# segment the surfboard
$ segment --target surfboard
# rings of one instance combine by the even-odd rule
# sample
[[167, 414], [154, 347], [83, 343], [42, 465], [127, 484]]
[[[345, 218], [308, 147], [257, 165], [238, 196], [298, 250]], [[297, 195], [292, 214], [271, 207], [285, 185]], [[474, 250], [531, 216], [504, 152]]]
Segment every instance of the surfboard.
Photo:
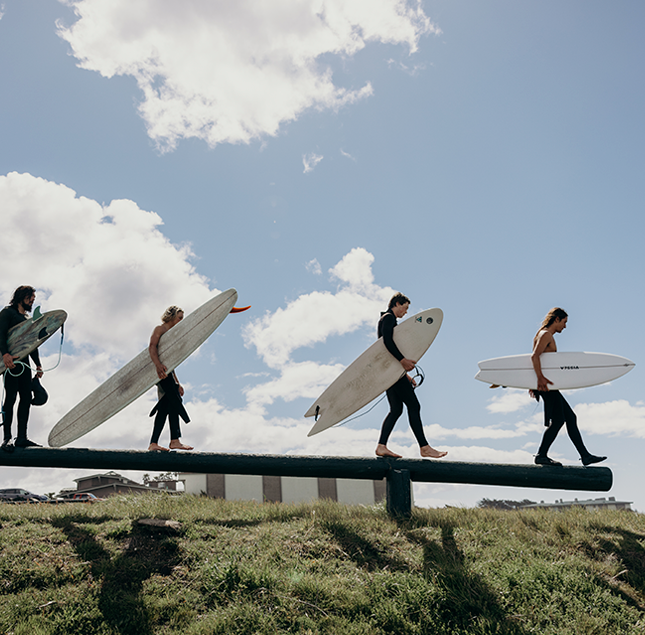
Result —
[[[634, 368], [635, 363], [625, 357], [609, 354], [586, 352], [550, 352], [541, 354], [540, 361], [543, 374], [554, 384], [548, 386], [552, 390], [562, 390], [582, 388], [598, 385], [617, 379]], [[524, 354], [490, 359], [477, 363], [480, 369], [475, 378], [490, 385], [527, 389], [537, 389], [537, 378], [531, 360], [531, 354]]]
[[[71, 410], [54, 426], [49, 435], [48, 442], [51, 447], [61, 447], [83, 436], [103, 423], [116, 414], [159, 382], [155, 366], [146, 347], [141, 353], [113, 375]], [[210, 300], [191, 313], [161, 337], [158, 348], [160, 360], [171, 372], [199, 347], [218, 327], [231, 311], [237, 298], [237, 290], [229, 289]]]
[[[18, 356], [18, 361], [24, 360], [30, 354], [47, 340], [63, 325], [67, 318], [67, 313], [63, 310], [55, 310], [40, 314], [40, 307], [36, 307], [33, 317], [9, 329], [7, 341], [10, 355]], [[4, 373], [7, 368], [0, 357], [0, 374]]]
[[[405, 373], [400, 363], [386, 348], [382, 338], [381, 337], [344, 370], [311, 406], [304, 416], [311, 417], [318, 414], [318, 419], [307, 435], [311, 436], [329, 428], [350, 416], [369, 403], [399, 380]], [[418, 361], [432, 344], [442, 324], [443, 312], [438, 307], [421, 312], [408, 318], [395, 327], [393, 337], [398, 348], [406, 358]]]

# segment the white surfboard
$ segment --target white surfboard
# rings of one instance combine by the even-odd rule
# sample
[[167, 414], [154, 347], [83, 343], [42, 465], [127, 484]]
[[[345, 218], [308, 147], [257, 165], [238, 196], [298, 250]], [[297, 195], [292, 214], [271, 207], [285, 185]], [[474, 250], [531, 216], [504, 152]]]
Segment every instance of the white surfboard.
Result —
[[[52, 447], [61, 447], [83, 436], [116, 414], [160, 381], [147, 348], [112, 376], [66, 414], [54, 427], [49, 435], [48, 443]], [[191, 354], [208, 338], [230, 313], [237, 298], [236, 289], [229, 289], [210, 300], [191, 313], [161, 337], [158, 348], [160, 360], [171, 372]]]
[[[9, 329], [7, 340], [9, 353], [14, 356], [18, 356], [18, 361], [22, 361], [49, 338], [63, 325], [67, 318], [67, 313], [63, 310], [55, 310], [40, 314], [38, 306], [32, 317]], [[4, 373], [6, 368], [4, 363], [0, 357], [0, 374]]]
[[[405, 374], [401, 365], [386, 348], [382, 338], [381, 337], [341, 373], [313, 404], [303, 416], [308, 417], [318, 415], [318, 420], [307, 435], [312, 436], [342, 421], [369, 403], [399, 380]], [[443, 316], [441, 309], [433, 308], [419, 313], [407, 319], [395, 327], [393, 335], [394, 341], [401, 352], [406, 358], [418, 361], [432, 344], [442, 324]]]
[[[588, 387], [605, 383], [620, 377], [630, 371], [636, 365], [631, 360], [617, 355], [586, 352], [550, 352], [541, 354], [540, 362], [543, 373], [553, 384], [548, 386], [552, 390], [564, 390]], [[527, 389], [537, 389], [537, 377], [533, 368], [530, 354], [524, 354], [490, 359], [478, 363], [480, 369], [475, 378], [490, 385]]]

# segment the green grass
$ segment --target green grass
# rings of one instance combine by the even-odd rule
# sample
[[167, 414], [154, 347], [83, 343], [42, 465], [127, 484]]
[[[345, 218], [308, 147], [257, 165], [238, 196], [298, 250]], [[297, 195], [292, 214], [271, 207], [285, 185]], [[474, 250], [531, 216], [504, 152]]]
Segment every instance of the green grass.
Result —
[[[571, 511], [562, 513], [537, 510], [514, 512], [474, 509], [415, 510], [410, 521], [392, 521], [382, 507], [348, 507], [329, 502], [301, 505], [257, 504], [192, 497], [140, 496], [116, 497], [98, 505], [0, 505], [0, 633], [16, 635], [151, 635], [272, 634], [283, 633], [362, 635], [395, 634], [645, 634], [645, 516], [636, 513]], [[174, 519], [183, 523], [180, 532], [147, 529], [136, 522], [140, 518]]]

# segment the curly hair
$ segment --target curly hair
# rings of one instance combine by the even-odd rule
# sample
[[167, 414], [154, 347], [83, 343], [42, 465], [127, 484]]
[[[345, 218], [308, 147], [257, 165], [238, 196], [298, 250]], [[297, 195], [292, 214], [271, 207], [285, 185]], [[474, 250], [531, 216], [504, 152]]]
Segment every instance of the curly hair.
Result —
[[180, 312], [184, 312], [179, 306], [172, 305], [167, 308], [161, 317], [162, 322], [165, 323], [172, 321], [176, 316]]
[[23, 285], [18, 287], [14, 292], [13, 296], [9, 305], [13, 307], [18, 307], [25, 299], [32, 296], [36, 292], [35, 288], [27, 285]]

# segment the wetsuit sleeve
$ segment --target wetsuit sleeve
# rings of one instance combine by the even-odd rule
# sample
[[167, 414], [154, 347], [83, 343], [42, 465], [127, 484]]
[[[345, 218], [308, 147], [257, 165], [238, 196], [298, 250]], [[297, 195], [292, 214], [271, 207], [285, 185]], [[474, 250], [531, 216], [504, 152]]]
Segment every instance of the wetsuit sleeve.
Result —
[[0, 354], [3, 355], [9, 352], [8, 347], [7, 338], [8, 340], [8, 331], [11, 325], [10, 315], [7, 309], [3, 309], [0, 313]]
[[30, 355], [30, 357], [37, 367], [42, 365], [41, 364], [38, 349], [35, 349]]
[[396, 322], [394, 315], [387, 313], [382, 317], [381, 330], [384, 343], [388, 351], [399, 361], [404, 360], [404, 356], [400, 351], [394, 342], [393, 337], [393, 333]]

